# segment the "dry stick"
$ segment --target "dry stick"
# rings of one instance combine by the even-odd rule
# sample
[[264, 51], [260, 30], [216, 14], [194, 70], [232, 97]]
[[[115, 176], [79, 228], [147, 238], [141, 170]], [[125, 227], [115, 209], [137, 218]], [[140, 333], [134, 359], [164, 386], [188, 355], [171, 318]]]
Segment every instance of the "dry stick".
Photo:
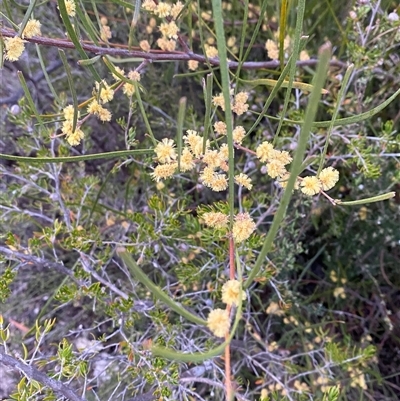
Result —
[[[205, 64], [207, 63], [206, 57], [202, 55], [191, 52], [193, 51], [183, 52], [167, 52], [159, 50], [153, 50], [149, 52], [145, 52], [140, 50], [130, 50], [123, 48], [123, 45], [116, 45], [120, 48], [107, 48], [90, 44], [83, 40], [81, 43], [83, 49], [88, 52], [98, 55], [104, 55], [128, 57], [134, 57], [146, 59], [152, 61], [182, 61], [195, 60]], [[29, 42], [52, 47], [71, 49], [75, 49], [75, 45], [71, 41], [62, 39], [57, 39], [35, 36], [25, 40]], [[245, 62], [241, 64], [241, 69], [251, 70], [263, 68], [275, 69], [280, 67], [279, 61], [272, 60], [263, 62]], [[300, 67], [317, 65], [318, 59], [309, 59], [311, 60], [298, 61], [296, 65]], [[0, 28], [0, 36], [9, 37], [14, 37], [16, 32], [7, 28]], [[348, 64], [337, 60], [331, 60], [329, 65], [340, 68], [346, 68]], [[235, 61], [228, 61], [228, 68], [233, 69], [237, 69], [240, 63]], [[220, 63], [218, 58], [212, 58], [207, 61], [212, 65], [219, 66]]]
[[0, 352], [0, 362], [7, 366], [17, 369], [25, 374], [28, 378], [39, 382], [52, 389], [55, 393], [64, 397], [69, 400], [74, 401], [86, 401], [86, 399], [78, 396], [73, 390], [68, 387], [63, 383], [52, 378], [41, 372], [34, 367], [26, 364], [10, 356]]
[[7, 256], [11, 260], [17, 260], [21, 263], [25, 265], [36, 265], [41, 266], [45, 268], [53, 269], [63, 274], [68, 276], [78, 285], [83, 285], [83, 282], [75, 278], [73, 271], [67, 268], [61, 263], [50, 262], [46, 260], [36, 256], [19, 252], [12, 250], [8, 247], [0, 246], [0, 254]]

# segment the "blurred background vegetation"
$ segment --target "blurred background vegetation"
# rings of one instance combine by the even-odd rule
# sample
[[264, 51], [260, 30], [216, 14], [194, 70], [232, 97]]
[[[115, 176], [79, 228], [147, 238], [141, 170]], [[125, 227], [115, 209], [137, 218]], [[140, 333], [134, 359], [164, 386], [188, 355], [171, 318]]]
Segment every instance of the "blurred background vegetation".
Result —
[[[220, 303], [221, 285], [226, 281], [228, 245], [199, 223], [198, 209], [226, 199], [225, 193], [214, 193], [201, 185], [196, 171], [177, 175], [160, 185], [151, 180], [154, 153], [135, 156], [64, 163], [21, 162], [0, 157], [0, 234], [1, 314], [11, 333], [1, 349], [22, 355], [24, 343], [28, 358], [45, 371], [68, 382], [89, 400], [122, 400], [154, 392], [165, 400], [223, 400], [223, 363], [217, 358], [201, 365], [179, 364], [150, 356], [147, 350], [149, 341], [188, 352], [207, 351], [217, 341], [203, 328], [190, 324], [169, 310], [132, 277], [115, 254], [116, 246], [126, 246], [152, 281], [202, 317]], [[344, 200], [355, 200], [394, 190], [397, 196], [389, 201], [345, 208], [331, 205], [325, 198], [308, 198], [296, 193], [260, 276], [248, 291], [239, 330], [232, 343], [232, 374], [243, 400], [258, 400], [262, 396], [278, 400], [320, 400], [329, 386], [340, 385], [340, 400], [397, 400], [400, 394], [400, 216], [400, 171], [399, 96], [376, 115], [361, 122], [334, 127], [329, 145], [327, 163], [340, 170], [340, 180], [329, 196]], [[85, 140], [73, 149], [59, 134], [61, 110], [72, 101], [67, 75], [56, 47], [28, 43], [22, 57], [15, 63], [5, 62], [1, 71], [0, 154], [35, 157], [92, 154], [134, 148], [149, 149], [153, 147], [136, 99], [117, 93], [110, 105], [112, 122], [104, 124], [92, 118], [85, 123]], [[316, 59], [319, 47], [329, 39], [336, 62], [355, 65], [338, 118], [361, 114], [380, 105], [400, 88], [400, 9], [397, 1], [353, 1], [307, 0], [303, 32], [308, 38], [305, 49], [311, 60]], [[175, 138], [180, 97], [189, 99], [183, 129], [203, 129], [205, 108], [202, 81], [210, 72], [219, 80], [219, 68], [200, 64], [197, 71], [189, 71], [186, 61], [150, 62], [142, 73], [143, 98], [146, 114], [156, 139]], [[266, 40], [277, 40], [282, 2], [267, 1], [266, 12], [262, 13], [263, 0], [223, 2], [224, 26], [231, 60], [239, 57], [245, 9], [249, 9], [243, 49], [247, 51], [258, 22], [260, 27], [246, 61], [267, 61]], [[129, 37], [134, 48], [144, 39], [157, 49], [159, 19], [141, 9], [136, 29], [130, 30], [135, 5], [122, 1], [80, 1], [76, 2], [82, 13], [71, 19], [83, 40], [89, 40], [85, 17], [98, 29], [98, 18], [106, 17], [113, 36], [104, 47], [126, 46]], [[253, 179], [253, 191], [238, 194], [238, 203], [258, 221], [257, 234], [239, 249], [245, 267], [252, 267], [280, 200], [281, 191], [253, 158], [238, 150], [234, 164]], [[195, 53], [204, 54], [205, 45], [216, 45], [210, 2], [189, 1], [180, 21], [180, 33]], [[248, 131], [264, 106], [270, 87], [249, 85], [240, 81], [279, 77], [280, 68], [241, 69], [239, 75], [232, 69], [232, 83], [249, 94], [250, 110], [237, 120]], [[281, 90], [256, 129], [246, 139], [243, 145], [253, 150], [261, 141], [274, 139], [286, 90]], [[42, 37], [66, 39], [56, 0], [36, 3], [33, 16], [42, 22]], [[94, 82], [89, 70], [78, 65], [79, 53], [64, 48], [80, 104], [92, 96]], [[325, 88], [330, 92], [322, 98], [317, 121], [330, 120], [345, 71], [339, 64], [332, 64]], [[9, 378], [0, 395], [17, 399], [50, 399], [50, 392], [24, 387], [34, 398], [24, 398], [15, 386], [21, 377], [15, 372], [3, 372]], [[27, 11], [28, 1], [3, 0], [1, 26], [11, 28], [9, 19], [19, 25]], [[293, 89], [287, 114], [289, 120], [302, 120], [309, 93]], [[278, 148], [293, 153], [300, 129], [297, 124], [285, 124], [277, 141]], [[315, 128], [311, 134], [307, 157], [318, 156], [325, 143], [327, 128]], [[48, 116], [43, 126], [39, 125], [17, 79], [17, 70], [23, 73], [39, 114]], [[296, 21], [296, 1], [290, 2], [286, 31], [288, 59]], [[298, 68], [296, 79], [310, 84], [316, 66], [306, 62]], [[101, 78], [113, 83], [110, 72], [100, 60], [93, 65]], [[35, 325], [56, 318], [53, 328], [43, 336]], [[138, 66], [137, 60], [119, 64], [127, 70]], [[43, 61], [54, 91], [49, 86], [39, 60]]]

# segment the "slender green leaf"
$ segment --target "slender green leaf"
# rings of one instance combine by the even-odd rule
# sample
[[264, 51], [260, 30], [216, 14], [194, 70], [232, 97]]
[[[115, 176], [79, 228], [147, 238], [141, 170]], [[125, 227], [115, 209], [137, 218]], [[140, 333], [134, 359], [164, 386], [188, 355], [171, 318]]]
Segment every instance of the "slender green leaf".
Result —
[[337, 199], [333, 201], [338, 205], [343, 206], [350, 206], [359, 205], [377, 202], [390, 199], [394, 197], [397, 194], [394, 192], [391, 192], [387, 193], [368, 198], [352, 201], [344, 201]]
[[222, 9], [221, 0], [212, 0], [213, 15], [217, 40], [218, 55], [220, 60], [220, 71], [221, 75], [222, 91], [224, 99], [225, 109], [225, 121], [227, 129], [227, 140], [229, 155], [228, 163], [229, 167], [228, 177], [229, 183], [229, 192], [228, 199], [230, 214], [230, 223], [233, 224], [234, 206], [235, 195], [234, 190], [234, 178], [235, 172], [233, 137], [233, 122], [230, 97], [230, 90], [229, 71], [227, 63], [227, 56], [225, 35], [224, 28], [224, 19]]
[[334, 123], [336, 120], [340, 109], [341, 103], [346, 91], [348, 82], [354, 67], [353, 63], [347, 69], [344, 77], [342, 83], [337, 99], [335, 107], [332, 116], [331, 123], [328, 129], [326, 137], [325, 142], [324, 148], [321, 157], [321, 159], [317, 173], [318, 177], [324, 165], [327, 152], [330, 141], [330, 137], [333, 129]]
[[182, 150], [183, 136], [183, 128], [186, 109], [187, 99], [186, 97], [182, 97], [179, 102], [178, 120], [177, 129], [177, 138], [178, 160], [178, 170], [180, 170], [180, 166]]
[[168, 306], [174, 311], [191, 322], [202, 325], [206, 325], [206, 321], [196, 316], [185, 309], [179, 304], [170, 298], [168, 294], [161, 290], [161, 288], [154, 284], [140, 268], [131, 256], [127, 252], [125, 248], [119, 248], [117, 251], [118, 254], [124, 262], [130, 271], [155, 297], [163, 302]]
[[58, 49], [60, 57], [63, 63], [67, 76], [67, 78], [69, 85], [71, 93], [74, 110], [72, 132], [75, 132], [77, 122], [78, 114], [78, 103], [77, 96], [75, 88], [75, 86], [70, 68], [67, 59], [63, 50], [62, 49]]
[[[57, 0], [58, 5], [61, 17], [69, 37], [74, 44], [76, 49], [80, 55], [81, 59], [89, 59], [86, 53], [82, 47], [73, 27], [71, 23], [66, 9], [65, 2], [62, 0]], [[89, 65], [88, 68], [91, 72], [96, 81], [100, 82], [101, 78], [97, 72], [92, 65]]]
[[[319, 61], [315, 77], [313, 84], [314, 88], [311, 93], [308, 105], [305, 114], [305, 120], [300, 133], [297, 147], [292, 164], [290, 173], [290, 177], [287, 183], [286, 188], [277, 211], [276, 212], [271, 226], [269, 230], [259, 255], [254, 266], [251, 271], [245, 283], [244, 288], [248, 288], [259, 272], [262, 266], [265, 262], [265, 258], [272, 248], [273, 242], [283, 220], [292, 195], [293, 190], [297, 177], [300, 172], [309, 138], [311, 128], [316, 115], [321, 94], [321, 90], [324, 85], [331, 55], [330, 46], [326, 45], [321, 48]], [[305, 0], [299, 0], [299, 7], [304, 6]]]
[[22, 22], [19, 28], [18, 35], [20, 37], [22, 37], [22, 34], [24, 30], [29, 19], [30, 19], [36, 4], [37, 0], [32, 0], [30, 3], [28, 8], [25, 14]]
[[117, 158], [126, 156], [130, 156], [142, 154], [150, 154], [155, 151], [152, 149], [136, 149], [134, 150], [129, 150], [101, 153], [91, 154], [79, 156], [63, 157], [31, 157], [17, 156], [5, 154], [0, 153], [0, 159], [8, 160], [12, 160], [20, 162], [34, 163], [60, 163], [71, 162], [76, 163], [76, 162], [100, 159]]

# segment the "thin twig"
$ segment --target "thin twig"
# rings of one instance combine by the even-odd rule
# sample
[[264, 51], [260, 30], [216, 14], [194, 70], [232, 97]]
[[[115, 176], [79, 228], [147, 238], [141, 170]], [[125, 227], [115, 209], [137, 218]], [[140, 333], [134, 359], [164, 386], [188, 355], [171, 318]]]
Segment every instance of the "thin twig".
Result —
[[[129, 50], [126, 46], [117, 44], [118, 48], [113, 48], [97, 46], [91, 44], [86, 41], [82, 41], [81, 44], [83, 49], [88, 52], [98, 55], [104, 55], [141, 58], [153, 61], [182, 61], [195, 60], [205, 64], [209, 63], [214, 66], [219, 66], [220, 62], [218, 58], [207, 59], [204, 55], [197, 54], [192, 52], [180, 52], [178, 51], [168, 52], [160, 50], [152, 50], [148, 53], [141, 50]], [[247, 62], [241, 63], [234, 61], [228, 61], [228, 68], [233, 69], [237, 69], [240, 63], [242, 69], [249, 70], [262, 69], [275, 69], [280, 68], [279, 61], [271, 60], [260, 62]], [[75, 45], [71, 41], [63, 39], [57, 39], [35, 36], [26, 40], [26, 41], [50, 47], [54, 47], [68, 49], [75, 49]], [[300, 61], [296, 62], [298, 67], [313, 66], [317, 65], [318, 59], [311, 59], [310, 60]], [[9, 37], [14, 37], [16, 32], [7, 28], [0, 28], [0, 36]], [[343, 68], [347, 68], [347, 63], [336, 60], [330, 60], [330, 66], [334, 67]]]
[[16, 369], [25, 374], [28, 378], [39, 382], [52, 389], [55, 393], [64, 397], [69, 400], [74, 401], [86, 401], [86, 399], [78, 396], [75, 392], [60, 381], [54, 379], [41, 372], [34, 367], [26, 364], [4, 353], [0, 352], [0, 362], [5, 365]]

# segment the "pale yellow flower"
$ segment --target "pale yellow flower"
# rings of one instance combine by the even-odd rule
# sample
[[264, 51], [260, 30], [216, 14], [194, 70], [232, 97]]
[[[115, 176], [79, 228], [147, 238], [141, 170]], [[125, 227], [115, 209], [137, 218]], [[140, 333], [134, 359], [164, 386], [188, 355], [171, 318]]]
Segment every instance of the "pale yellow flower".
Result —
[[228, 333], [230, 325], [230, 320], [228, 314], [226, 310], [216, 309], [211, 311], [208, 317], [207, 322], [207, 326], [214, 335], [218, 337], [224, 337]]
[[269, 57], [273, 60], [278, 60], [279, 58], [279, 50], [277, 45], [273, 40], [269, 39], [266, 42], [265, 47], [267, 51]]
[[[187, 130], [187, 135], [183, 136], [185, 143], [187, 143], [188, 144], [191, 151], [195, 157], [198, 157], [203, 154], [203, 141], [204, 141], [203, 137], [199, 136], [196, 131], [192, 130]], [[209, 140], [207, 140], [206, 145], [206, 150], [209, 148], [210, 144], [209, 145]]]
[[293, 159], [292, 158], [287, 151], [282, 151], [274, 150], [271, 155], [271, 159], [277, 160], [283, 164], [284, 165], [286, 165], [292, 162]]
[[154, 12], [154, 11], [157, 7], [157, 4], [152, 0], [144, 0], [144, 2], [142, 4], [142, 8], [147, 11]]
[[100, 111], [102, 107], [101, 106], [98, 102], [97, 100], [92, 100], [94, 101], [90, 102], [87, 108], [87, 112], [90, 114], [96, 114]]
[[171, 161], [176, 160], [177, 156], [175, 149], [174, 150], [175, 145], [173, 140], [172, 139], [164, 138], [162, 141], [158, 143], [154, 150], [157, 156], [158, 161], [163, 164], [173, 162]]
[[226, 175], [222, 174], [214, 174], [214, 176], [210, 184], [211, 189], [217, 192], [220, 192], [226, 190], [228, 186], [228, 181]]
[[217, 150], [207, 150], [204, 155], [202, 161], [210, 167], [214, 168], [214, 169], [218, 167], [220, 164], [219, 154]]
[[110, 40], [112, 36], [112, 33], [110, 27], [107, 25], [102, 25], [100, 29], [100, 37], [102, 41], [107, 42], [109, 38]]
[[4, 39], [5, 51], [5, 59], [11, 61], [11, 62], [16, 61], [19, 59], [23, 52], [25, 48], [24, 46], [24, 42], [20, 37], [16, 36], [11, 38], [6, 38]]
[[221, 135], [226, 135], [227, 132], [226, 123], [221, 121], [218, 121], [214, 123], [214, 128], [215, 132]]
[[67, 135], [68, 135], [72, 134], [73, 130], [73, 121], [71, 120], [65, 120], [62, 124], [62, 132]]
[[242, 142], [246, 134], [245, 128], [241, 126], [237, 126], [233, 131], [232, 133], [234, 142], [240, 145]]
[[107, 103], [113, 99], [114, 95], [114, 91], [104, 80], [100, 83], [96, 81], [95, 86], [97, 92], [100, 92], [100, 99], [103, 103]]
[[99, 111], [97, 113], [98, 118], [103, 122], [107, 122], [111, 120], [112, 115], [110, 111], [108, 109], [101, 107]]
[[227, 46], [231, 48], [235, 46], [237, 40], [236, 37], [232, 36], [230, 36], [227, 41]]
[[178, 27], [174, 21], [172, 21], [170, 22], [161, 24], [159, 29], [163, 36], [169, 38], [169, 39], [174, 38], [172, 39], [177, 39], [178, 37], [177, 33], [179, 32], [179, 28]]
[[[286, 172], [286, 173], [279, 177], [278, 182], [279, 186], [284, 189], [286, 188], [287, 184], [288, 181], [290, 177], [290, 173], [288, 172]], [[299, 185], [300, 183], [298, 178], [296, 178], [294, 189], [297, 190], [299, 189]]]
[[227, 144], [226, 143], [221, 145], [219, 152], [219, 156], [220, 160], [226, 160], [226, 162], [229, 158], [229, 149]]
[[246, 295], [244, 291], [242, 291], [242, 296], [240, 300], [240, 295], [241, 285], [239, 281], [237, 280], [229, 280], [223, 285], [222, 290], [222, 301], [226, 304], [230, 306], [235, 305], [237, 306], [241, 300], [245, 300], [246, 299]]
[[172, 18], [176, 20], [182, 10], [184, 6], [182, 2], [180, 1], [178, 1], [172, 6], [170, 15], [171, 13]]
[[245, 113], [248, 109], [249, 105], [245, 103], [237, 102], [236, 101], [232, 107], [232, 112], [240, 116], [241, 115]]
[[175, 50], [176, 46], [176, 44], [175, 40], [171, 39], [169, 40], [164, 37], [157, 39], [157, 44], [160, 48], [161, 50], [170, 52]]
[[67, 142], [72, 146], [76, 146], [79, 145], [84, 137], [84, 133], [80, 128], [76, 128], [75, 131], [67, 135], [66, 138]]
[[218, 50], [213, 46], [208, 46], [208, 44], [205, 48], [206, 52], [206, 56], [209, 58], [213, 58], [218, 57]]
[[127, 95], [128, 97], [132, 96], [135, 92], [135, 90], [136, 90], [134, 85], [126, 82], [125, 84], [124, 82], [122, 89], [123, 93]]
[[351, 379], [350, 386], [354, 388], [359, 387], [365, 390], [368, 388], [366, 384], [365, 378], [365, 374], [358, 368], [354, 367], [349, 367], [349, 369], [348, 369]]
[[225, 105], [224, 98], [222, 93], [218, 94], [220, 95], [214, 96], [213, 95], [212, 101], [213, 105], [217, 107], [219, 106], [224, 112], [225, 110]]
[[76, 7], [75, 0], [65, 0], [65, 6], [68, 16], [73, 17], [76, 15]]
[[276, 341], [272, 341], [272, 342], [268, 344], [268, 350], [269, 352], [273, 352], [277, 350], [279, 347]]
[[243, 186], [249, 190], [251, 190], [253, 185], [251, 184], [251, 180], [246, 174], [242, 173], [239, 174], [234, 177], [236, 183], [239, 185]]
[[161, 182], [157, 182], [156, 185], [157, 190], [161, 191], [161, 190], [165, 188], [165, 184], [164, 183], [160, 181]]
[[321, 188], [321, 184], [317, 177], [313, 176], [308, 176], [304, 178], [303, 178], [301, 182], [301, 191], [305, 194], [309, 196], [315, 195], [316, 194], [320, 192]]
[[322, 190], [326, 191], [334, 187], [334, 186], [337, 182], [339, 179], [339, 172], [335, 169], [331, 167], [327, 167], [327, 168], [322, 169], [318, 178], [321, 184]]
[[103, 122], [112, 120], [111, 119], [111, 113], [106, 109], [101, 106], [97, 101], [98, 100], [93, 100], [88, 106], [87, 110], [89, 114], [92, 114], [97, 116]]
[[147, 40], [143, 40], [139, 42], [139, 45], [142, 50], [146, 52], [149, 52], [151, 48], [151, 47], [148, 41]]
[[346, 297], [346, 295], [344, 287], [336, 287], [333, 292], [334, 297], [336, 298], [341, 297], [339, 298], [345, 299]]
[[300, 382], [299, 380], [295, 380], [293, 385], [296, 390], [300, 393], [307, 392], [311, 391], [310, 390], [309, 386], [304, 382]]
[[152, 11], [161, 18], [164, 18], [170, 15], [171, 9], [171, 5], [168, 4], [164, 2], [159, 2], [155, 9], [153, 10]]
[[198, 69], [199, 63], [197, 60], [188, 60], [188, 66], [189, 70], [194, 71], [196, 71]]
[[267, 308], [265, 313], [278, 316], [282, 316], [284, 315], [284, 311], [280, 308], [278, 303], [274, 302], [271, 302]]
[[214, 179], [215, 174], [214, 169], [214, 168], [207, 166], [206, 166], [200, 175], [200, 179], [204, 185], [210, 187]]
[[[125, 73], [123, 69], [117, 66], [115, 66], [115, 69], [120, 75], [125, 76]], [[117, 81], [120, 81], [120, 79], [116, 74], [112, 73], [113, 78]]]
[[226, 228], [228, 224], [229, 220], [229, 216], [224, 214], [220, 212], [207, 212], [202, 215], [202, 218], [207, 226], [215, 228]]
[[237, 103], [246, 103], [248, 99], [248, 93], [246, 92], [238, 92], [235, 96], [234, 101]]
[[274, 149], [272, 144], [267, 141], [263, 141], [257, 148], [256, 151], [256, 155], [258, 159], [260, 159], [261, 162], [265, 162], [269, 159], [271, 159], [273, 154], [274, 154]]
[[248, 213], [240, 213], [235, 216], [235, 221], [232, 228], [232, 235], [236, 243], [242, 242], [249, 238], [254, 231], [256, 227], [256, 225]]
[[130, 70], [132, 71], [129, 71], [128, 76], [129, 79], [136, 82], [139, 82], [141, 78], [141, 76], [139, 72], [134, 70]]
[[[74, 106], [72, 105], [67, 105], [63, 110], [64, 118], [67, 120], [73, 120], [74, 112]], [[80, 115], [80, 114], [79, 110], [78, 113], [78, 119]]]
[[158, 183], [161, 179], [165, 179], [170, 177], [174, 174], [177, 167], [177, 163], [176, 162], [174, 163], [162, 164], [155, 167], [154, 171], [150, 174], [153, 180], [157, 181]]
[[193, 156], [189, 149], [185, 147], [182, 152], [180, 163], [180, 170], [183, 172], [188, 171], [194, 168], [195, 166], [194, 159], [193, 161]]
[[22, 34], [22, 38], [28, 38], [28, 39], [34, 36], [40, 36], [41, 34], [41, 24], [38, 20], [34, 19], [30, 19], [27, 23]]
[[271, 178], [275, 178], [283, 176], [287, 173], [286, 169], [284, 165], [284, 164], [277, 159], [272, 159], [271, 161], [267, 163], [266, 168], [267, 166], [267, 173]]
[[300, 52], [300, 56], [299, 57], [300, 61], [306, 61], [310, 59], [310, 57], [307, 51], [305, 50], [304, 50]]

